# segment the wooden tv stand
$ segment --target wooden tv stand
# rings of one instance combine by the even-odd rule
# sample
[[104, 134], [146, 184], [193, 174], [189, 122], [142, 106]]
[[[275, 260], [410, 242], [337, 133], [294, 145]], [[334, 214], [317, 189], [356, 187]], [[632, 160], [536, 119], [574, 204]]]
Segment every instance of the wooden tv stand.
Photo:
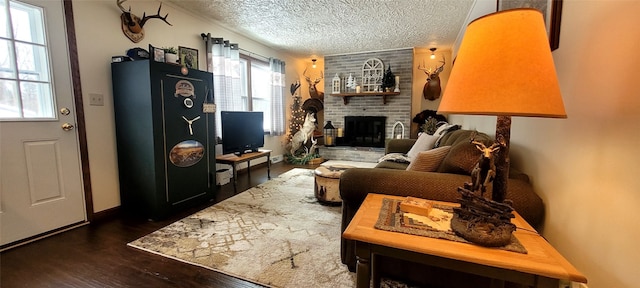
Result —
[[258, 158], [267, 157], [267, 175], [270, 180], [270, 156], [271, 150], [260, 150], [257, 152], [253, 152], [245, 153], [241, 155], [232, 154], [216, 155], [216, 162], [220, 164], [227, 164], [232, 166], [233, 172], [233, 178], [234, 191], [238, 190], [237, 189], [237, 165], [244, 162], [247, 162], [247, 171], [250, 178], [250, 161]]

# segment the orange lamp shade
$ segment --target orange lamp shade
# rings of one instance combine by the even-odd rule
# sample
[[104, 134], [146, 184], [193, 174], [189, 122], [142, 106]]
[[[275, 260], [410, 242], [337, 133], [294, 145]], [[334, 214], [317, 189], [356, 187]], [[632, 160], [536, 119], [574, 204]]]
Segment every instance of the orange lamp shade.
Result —
[[542, 14], [534, 9], [514, 9], [495, 13], [476, 19], [468, 25], [437, 113], [450, 114], [523, 116], [567, 118], [563, 102]]

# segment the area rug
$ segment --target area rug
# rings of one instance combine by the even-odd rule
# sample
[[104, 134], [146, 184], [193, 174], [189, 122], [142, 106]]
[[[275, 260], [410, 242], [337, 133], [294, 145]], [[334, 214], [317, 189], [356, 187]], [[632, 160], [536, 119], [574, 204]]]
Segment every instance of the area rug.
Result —
[[340, 234], [341, 212], [340, 207], [320, 205], [314, 196], [314, 170], [295, 168], [275, 178], [185, 218], [128, 244], [132, 247], [216, 271], [265, 286], [276, 287], [355, 287], [355, 273], [351, 273], [340, 261]]

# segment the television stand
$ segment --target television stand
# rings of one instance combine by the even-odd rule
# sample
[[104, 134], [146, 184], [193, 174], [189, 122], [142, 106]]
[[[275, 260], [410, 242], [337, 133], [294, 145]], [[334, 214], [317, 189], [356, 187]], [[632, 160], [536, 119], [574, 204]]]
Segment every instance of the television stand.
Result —
[[270, 156], [271, 150], [259, 150], [256, 152], [252, 152], [244, 153], [240, 155], [232, 154], [234, 153], [229, 154], [219, 155], [216, 156], [216, 162], [220, 164], [226, 164], [232, 166], [233, 174], [233, 178], [234, 192], [237, 192], [237, 165], [244, 162], [247, 162], [247, 168], [249, 179], [251, 170], [250, 161], [258, 158], [267, 157], [267, 175], [270, 180]]

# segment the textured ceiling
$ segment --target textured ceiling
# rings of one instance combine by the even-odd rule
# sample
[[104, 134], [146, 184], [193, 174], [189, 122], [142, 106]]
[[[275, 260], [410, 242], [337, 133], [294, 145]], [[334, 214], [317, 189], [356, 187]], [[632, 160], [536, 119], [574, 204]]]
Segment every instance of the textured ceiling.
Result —
[[214, 19], [224, 27], [247, 36], [270, 47], [300, 56], [319, 56], [412, 47], [436, 47], [450, 50], [475, 0], [305, 0], [187, 0], [164, 0], [176, 4], [195, 14]]

